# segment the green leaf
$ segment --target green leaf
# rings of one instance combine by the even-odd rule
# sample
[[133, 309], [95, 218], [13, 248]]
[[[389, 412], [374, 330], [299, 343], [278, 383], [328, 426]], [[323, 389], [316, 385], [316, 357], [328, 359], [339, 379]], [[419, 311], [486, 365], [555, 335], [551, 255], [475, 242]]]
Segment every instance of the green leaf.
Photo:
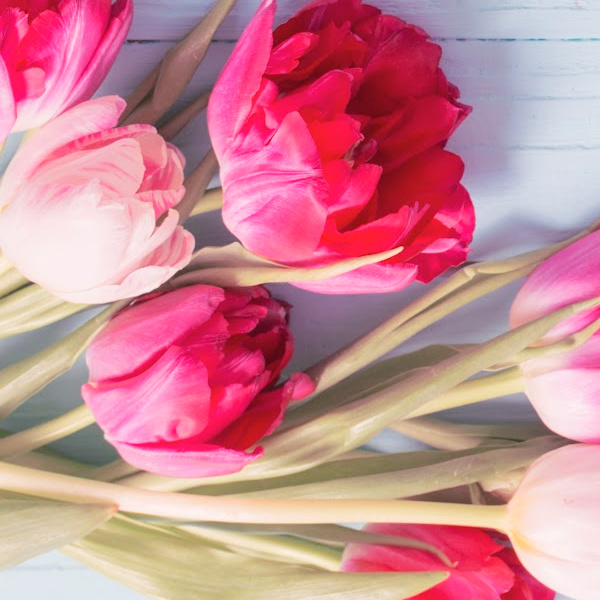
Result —
[[328, 266], [307, 268], [291, 267], [270, 261], [254, 254], [236, 242], [222, 247], [206, 247], [197, 252], [185, 273], [175, 278], [171, 283], [173, 287], [203, 283], [225, 287], [238, 286], [249, 286], [268, 283], [296, 281], [316, 281], [342, 274], [360, 267], [387, 259], [402, 251], [401, 247], [377, 254], [344, 260]]
[[2, 551], [0, 555], [0, 568], [4, 569], [12, 567], [30, 558], [65, 545], [86, 535], [111, 518], [116, 511], [116, 507], [112, 505], [62, 503], [43, 500], [15, 499], [0, 499], [0, 537], [2, 541]]
[[63, 549], [68, 555], [147, 596], [159, 600], [274, 600], [284, 598], [292, 600], [400, 600], [411, 597], [444, 580], [447, 573], [343, 573], [322, 571], [313, 567], [289, 564], [245, 556], [204, 545], [200, 540], [175, 529], [142, 524], [118, 517], [83, 539]]

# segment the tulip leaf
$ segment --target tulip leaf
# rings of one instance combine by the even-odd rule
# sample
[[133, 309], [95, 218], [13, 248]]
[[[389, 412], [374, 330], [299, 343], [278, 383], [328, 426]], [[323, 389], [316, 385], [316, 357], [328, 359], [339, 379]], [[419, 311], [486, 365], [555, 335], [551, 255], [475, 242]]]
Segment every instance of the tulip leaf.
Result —
[[0, 370], [0, 419], [4, 418], [29, 398], [63, 373], [69, 370], [76, 360], [85, 350], [89, 344], [115, 313], [126, 305], [129, 301], [121, 301], [113, 304], [74, 331], [45, 349], [29, 357]]
[[12, 567], [35, 556], [60, 547], [86, 535], [110, 519], [116, 511], [116, 507], [112, 505], [90, 504], [75, 504], [41, 500], [0, 498], [0, 537], [2, 541], [2, 551], [0, 555], [0, 568], [4, 569]]
[[367, 265], [391, 258], [402, 251], [402, 247], [376, 254], [342, 260], [331, 265], [318, 267], [293, 267], [273, 262], [252, 253], [236, 242], [222, 247], [207, 247], [198, 251], [185, 271], [170, 283], [174, 286], [179, 286], [203, 283], [225, 287], [238, 286], [248, 286], [278, 282], [303, 281], [318, 281], [339, 275]]
[[153, 526], [118, 517], [65, 549], [68, 555], [139, 592], [157, 600], [280, 600], [283, 594], [289, 600], [363, 600], [400, 600], [414, 596], [444, 580], [447, 574], [443, 572], [421, 573], [348, 573], [330, 572], [307, 566], [284, 563], [242, 555], [205, 545], [200, 539], [173, 528]]
[[0, 299], [0, 339], [8, 337], [39, 328], [60, 320], [87, 308], [87, 305], [75, 304], [66, 302], [36, 284], [30, 284]]

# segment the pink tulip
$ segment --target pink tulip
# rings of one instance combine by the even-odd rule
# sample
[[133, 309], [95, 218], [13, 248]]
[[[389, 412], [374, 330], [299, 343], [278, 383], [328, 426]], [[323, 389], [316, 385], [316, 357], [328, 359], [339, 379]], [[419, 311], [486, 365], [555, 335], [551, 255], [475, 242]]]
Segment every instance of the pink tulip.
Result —
[[[521, 365], [525, 392], [541, 418], [548, 427], [564, 437], [585, 442], [600, 442], [600, 331], [579, 346], [566, 352], [529, 360]], [[514, 301], [511, 311], [511, 326], [515, 327], [546, 315], [553, 311], [568, 305], [600, 296], [600, 232], [595, 232], [562, 250], [540, 265], [525, 282]], [[551, 330], [543, 339], [544, 343], [556, 342], [577, 332], [589, 325], [600, 316], [600, 308], [591, 308], [571, 317]]]
[[342, 570], [356, 572], [394, 572], [449, 571], [449, 578], [410, 600], [552, 600], [555, 594], [535, 580], [523, 569], [512, 550], [499, 544], [482, 530], [474, 528], [435, 525], [371, 524], [365, 529], [372, 533], [403, 537], [427, 543], [441, 550], [454, 565], [451, 569], [432, 553], [414, 548], [352, 543], [344, 551]]
[[89, 99], [97, 89], [113, 63], [130, 27], [133, 9], [132, 0], [118, 0], [113, 4], [108, 0], [0, 0], [0, 144], [10, 132], [39, 127], [78, 102]]
[[273, 300], [263, 287], [226, 289], [203, 285], [194, 285], [137, 303], [116, 316], [92, 343], [86, 355], [91, 381], [81, 389], [83, 396], [108, 440], [125, 460], [141, 469], [164, 475], [182, 477], [202, 477], [236, 472], [262, 455], [261, 447], [244, 452], [280, 424], [288, 401], [308, 395], [314, 386], [305, 374], [294, 374], [283, 386], [275, 386], [281, 371], [291, 359], [293, 343], [287, 324], [287, 304]]
[[183, 196], [183, 157], [172, 145], [166, 144], [152, 126], [136, 125], [113, 129], [126, 103], [118, 97], [104, 97], [79, 104], [44, 126], [19, 149], [6, 171], [0, 185], [0, 246], [6, 257], [27, 277], [65, 300], [81, 303], [102, 303], [135, 296], [155, 289], [188, 263], [194, 246], [193, 236], [178, 225], [178, 213], [171, 209]]
[[225, 224], [251, 251], [282, 263], [306, 267], [326, 266], [353, 257], [403, 248], [396, 257], [321, 282], [297, 283], [300, 287], [326, 293], [368, 293], [399, 290], [415, 280], [427, 282], [448, 268], [464, 262], [474, 227], [474, 212], [468, 193], [459, 183], [464, 170], [461, 158], [444, 150], [445, 142], [471, 109], [457, 102], [458, 90], [447, 81], [439, 66], [441, 50], [423, 31], [358, 0], [323, 0], [311, 3], [272, 33], [276, 1], [265, 0], [245, 31], [211, 94], [208, 116], [210, 134], [221, 168]]
[[600, 537], [597, 532], [600, 519], [600, 446], [577, 444], [563, 447], [546, 454], [535, 462], [529, 469], [508, 506], [509, 537], [520, 560], [530, 573], [540, 581], [560, 593], [578, 600], [598, 600], [600, 587]]

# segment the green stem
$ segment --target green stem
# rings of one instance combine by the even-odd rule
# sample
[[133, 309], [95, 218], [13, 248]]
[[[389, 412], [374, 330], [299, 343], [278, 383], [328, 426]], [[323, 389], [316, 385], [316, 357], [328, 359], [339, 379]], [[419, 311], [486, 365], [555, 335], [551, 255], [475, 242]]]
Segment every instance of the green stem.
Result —
[[0, 254], [0, 297], [3, 297], [13, 292], [23, 286], [30, 282], [23, 276], [6, 258], [1, 252]]
[[63, 438], [89, 426], [95, 422], [94, 417], [85, 404], [56, 418], [34, 427], [8, 436], [0, 440], [0, 457], [5, 458], [26, 453]]
[[366, 521], [378, 523], [395, 522], [468, 526], [507, 530], [506, 506], [480, 506], [397, 500], [343, 500], [265, 499], [201, 496], [146, 490], [41, 471], [0, 462], [0, 488], [10, 491], [69, 502], [93, 502], [112, 503], [118, 505], [120, 511], [176, 520], [241, 523], [311, 524]]
[[549, 430], [539, 423], [472, 424], [455, 423], [441, 420], [422, 417], [395, 422], [391, 429], [427, 444], [435, 448], [447, 450], [460, 450], [474, 448], [489, 440], [504, 440], [508, 442], [521, 441], [550, 434]]
[[408, 418], [412, 418], [472, 404], [524, 391], [524, 385], [519, 367], [514, 367], [503, 371], [463, 382], [409, 413]]
[[223, 203], [223, 199], [222, 188], [213, 188], [206, 191], [202, 197], [197, 202], [190, 215], [193, 216], [222, 209]]
[[87, 474], [88, 477], [99, 481], [114, 481], [140, 472], [137, 468], [118, 458], [117, 460], [96, 468], [91, 472]]
[[252, 534], [220, 529], [215, 527], [194, 525], [195, 526], [179, 526], [178, 528], [204, 538], [227, 546], [245, 550], [263, 555], [267, 558], [288, 562], [308, 564], [334, 572], [339, 570], [341, 562], [341, 552], [335, 548], [314, 542], [289, 536]]

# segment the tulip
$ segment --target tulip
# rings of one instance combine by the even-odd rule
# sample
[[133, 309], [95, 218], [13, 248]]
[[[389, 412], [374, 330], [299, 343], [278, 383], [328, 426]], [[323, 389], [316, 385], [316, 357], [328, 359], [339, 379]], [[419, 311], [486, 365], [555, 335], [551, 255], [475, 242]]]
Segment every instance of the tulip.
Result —
[[[562, 436], [582, 442], [600, 442], [600, 332], [597, 332], [579, 346], [565, 352], [531, 359], [521, 364], [522, 379], [525, 392], [540, 417], [549, 428]], [[594, 232], [562, 250], [540, 265], [525, 282], [512, 305], [510, 318], [511, 326], [515, 327], [543, 316], [570, 304], [600, 296], [600, 232]], [[556, 342], [580, 331], [600, 317], [600, 308], [591, 308], [571, 317], [552, 329], [541, 341], [546, 344]]]
[[295, 374], [282, 386], [276, 387], [276, 381], [293, 353], [293, 341], [287, 325], [288, 306], [273, 299], [263, 287], [227, 289], [204, 285], [194, 285], [139, 302], [116, 316], [91, 344], [87, 354], [90, 382], [83, 387], [82, 394], [107, 439], [125, 460], [141, 469], [164, 475], [182, 477], [202, 477], [236, 472], [262, 455], [261, 447], [244, 452], [280, 424], [288, 401], [308, 395], [314, 386], [304, 374]]
[[390, 546], [354, 543], [348, 545], [343, 556], [342, 570], [356, 572], [396, 571], [400, 572], [449, 571], [449, 576], [445, 581], [416, 596], [411, 600], [463, 600], [469, 598], [480, 600], [553, 600], [554, 593], [535, 580], [523, 569], [512, 550], [498, 543], [483, 530], [476, 528], [439, 525], [369, 524], [366, 529], [369, 533], [397, 536], [426, 543], [440, 550], [455, 565], [451, 568], [442, 562], [441, 558], [426, 550], [403, 546]]
[[471, 110], [457, 101], [458, 90], [447, 81], [439, 66], [441, 50], [423, 31], [358, 0], [325, 0], [311, 3], [290, 20], [271, 32], [276, 6], [275, 0], [265, 0], [245, 31], [212, 92], [208, 110], [209, 131], [221, 169], [224, 223], [249, 250], [283, 264], [305, 267], [322, 267], [347, 259], [398, 249], [397, 256], [320, 282], [301, 282], [298, 286], [325, 293], [367, 293], [399, 290], [415, 280], [427, 282], [448, 268], [463, 263], [474, 228], [474, 212], [468, 193], [460, 184], [464, 165], [459, 157], [443, 149], [446, 141]]
[[600, 588], [600, 538], [597, 533], [600, 520], [600, 446], [577, 444], [565, 446], [544, 455], [529, 468], [508, 507], [508, 534], [519, 559], [531, 574], [545, 584], [560, 593], [577, 600], [597, 600]]
[[102, 303], [135, 296], [155, 289], [188, 263], [194, 246], [193, 236], [178, 225], [178, 213], [171, 208], [183, 197], [183, 157], [172, 145], [166, 144], [152, 126], [136, 125], [113, 129], [126, 103], [118, 97], [105, 97], [79, 104], [44, 126], [20, 148], [7, 169], [0, 185], [0, 246], [8, 260], [27, 277], [65, 300], [78, 303]]
[[130, 27], [133, 9], [132, 0], [118, 0], [113, 4], [108, 0], [4, 0], [0, 6], [0, 144], [11, 131], [19, 131], [39, 127], [77, 103], [90, 98], [97, 89], [112, 65]]

